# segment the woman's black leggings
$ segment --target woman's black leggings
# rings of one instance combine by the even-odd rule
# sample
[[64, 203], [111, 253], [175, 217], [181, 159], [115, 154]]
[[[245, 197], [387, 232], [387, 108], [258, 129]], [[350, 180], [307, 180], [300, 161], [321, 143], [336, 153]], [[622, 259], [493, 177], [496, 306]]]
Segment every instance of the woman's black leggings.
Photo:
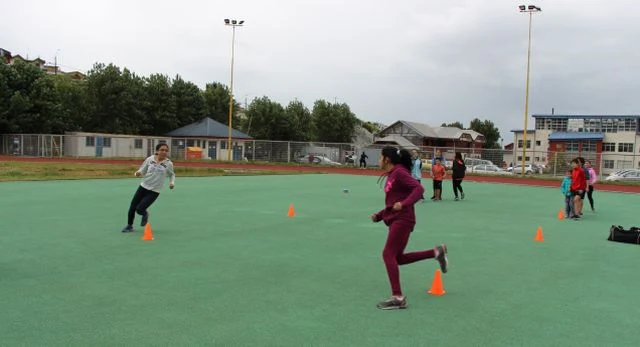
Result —
[[458, 197], [458, 189], [461, 194], [462, 194], [463, 192], [462, 185], [461, 187], [462, 179], [454, 179], [452, 180], [453, 184], [453, 188], [455, 197]]
[[591, 209], [593, 210], [594, 208], [594, 203], [592, 195], [594, 190], [593, 186], [589, 184], [587, 192], [587, 197], [589, 201]]
[[141, 186], [139, 186], [131, 202], [130, 207], [128, 213], [128, 221], [127, 225], [132, 225], [134, 221], [136, 211], [139, 215], [143, 216], [146, 214], [146, 210], [152, 205], [159, 195], [159, 193], [149, 190], [148, 190]]

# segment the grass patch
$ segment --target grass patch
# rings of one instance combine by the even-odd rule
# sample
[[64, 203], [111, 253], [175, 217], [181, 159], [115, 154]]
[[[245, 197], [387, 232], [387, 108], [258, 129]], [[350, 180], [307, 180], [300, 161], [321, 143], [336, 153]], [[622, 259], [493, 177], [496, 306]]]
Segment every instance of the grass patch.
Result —
[[[65, 179], [131, 178], [139, 165], [104, 164], [48, 163], [8, 162], [0, 162], [0, 181], [58, 180]], [[177, 176], [182, 177], [227, 176], [272, 175], [283, 175], [300, 174], [306, 172], [296, 172], [290, 171], [286, 172], [273, 170], [228, 169], [209, 167], [187, 167], [178, 165], [175, 168]]]

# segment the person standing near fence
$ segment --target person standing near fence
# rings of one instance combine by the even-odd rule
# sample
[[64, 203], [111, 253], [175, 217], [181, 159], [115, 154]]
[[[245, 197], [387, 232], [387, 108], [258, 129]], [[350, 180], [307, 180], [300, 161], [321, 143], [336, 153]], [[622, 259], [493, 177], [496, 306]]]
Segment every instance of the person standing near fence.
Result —
[[388, 233], [382, 256], [384, 261], [391, 287], [392, 295], [390, 299], [379, 302], [376, 307], [383, 310], [400, 309], [407, 308], [407, 301], [401, 289], [400, 281], [399, 266], [427, 259], [434, 258], [438, 261], [443, 273], [447, 273], [448, 261], [446, 256], [447, 250], [446, 245], [442, 244], [432, 249], [408, 253], [404, 253], [410, 236], [414, 229], [416, 222], [414, 205], [420, 198], [424, 191], [423, 186], [416, 181], [410, 174], [412, 166], [411, 154], [406, 150], [399, 150], [393, 147], [385, 147], [381, 152], [379, 166], [386, 172], [382, 175], [387, 177], [384, 187], [385, 195], [385, 208], [378, 212], [371, 215], [371, 219], [375, 223], [382, 221], [388, 226]]
[[[436, 149], [435, 154], [431, 161], [431, 173], [433, 177], [433, 167], [435, 166], [436, 162], [436, 160], [440, 160], [440, 162], [444, 165], [445, 165], [444, 158], [440, 149]], [[434, 193], [432, 197], [431, 196], [431, 200], [435, 200], [436, 196], [435, 195], [435, 190]], [[434, 184], [435, 186], [435, 181]]]
[[586, 187], [587, 183], [584, 170], [578, 157], [571, 161], [573, 167], [571, 181], [570, 189], [573, 199], [574, 204], [573, 212], [572, 219], [579, 220], [582, 213], [583, 201], [585, 194]]
[[572, 179], [572, 170], [568, 169], [564, 178], [561, 184], [561, 192], [565, 199], [565, 214], [568, 218], [573, 216], [573, 198], [570, 190]]
[[[413, 164], [411, 172], [413, 178], [414, 177], [421, 185], [422, 173], [422, 162], [420, 158], [419, 154], [416, 149], [412, 150], [412, 158]], [[424, 202], [424, 193], [421, 197], [421, 201]]]
[[433, 186], [434, 192], [434, 196], [433, 201], [441, 201], [442, 185], [443, 181], [446, 176], [446, 171], [445, 166], [441, 163], [440, 159], [436, 158], [435, 163], [432, 167]]
[[121, 232], [134, 232], [133, 225], [136, 213], [142, 216], [141, 226], [145, 226], [148, 222], [149, 216], [148, 208], [153, 204], [158, 197], [163, 186], [166, 178], [170, 177], [169, 188], [173, 189], [175, 185], [175, 173], [173, 163], [167, 157], [169, 149], [167, 144], [158, 144], [155, 149], [155, 154], [147, 158], [135, 173], [136, 177], [144, 176], [139, 186], [131, 201], [128, 213], [127, 224]]
[[594, 186], [597, 181], [597, 175], [592, 165], [590, 160], [585, 161], [585, 167], [589, 175], [588, 174], [589, 179], [587, 181], [587, 197], [589, 201], [591, 210], [595, 211], [594, 207], [594, 203], [593, 196]]
[[461, 185], [462, 181], [465, 176], [466, 169], [466, 165], [465, 165], [460, 152], [456, 152], [454, 160], [452, 164], [452, 180], [454, 193], [455, 197], [455, 201], [459, 201], [458, 194], [459, 190], [461, 199], [464, 199], [465, 195]]
[[365, 154], [364, 150], [361, 154], [359, 164], [361, 168], [366, 168], [367, 165], [366, 160], [369, 157]]

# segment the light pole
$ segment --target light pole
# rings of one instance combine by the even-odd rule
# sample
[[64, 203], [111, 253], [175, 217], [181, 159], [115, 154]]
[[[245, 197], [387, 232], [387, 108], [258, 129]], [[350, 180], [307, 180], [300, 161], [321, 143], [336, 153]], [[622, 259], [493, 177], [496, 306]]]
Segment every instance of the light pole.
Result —
[[529, 98], [529, 81], [530, 67], [531, 45], [531, 39], [532, 17], [533, 13], [542, 11], [540, 10], [542, 9], [534, 5], [520, 5], [519, 8], [520, 12], [529, 14], [528, 44], [527, 59], [526, 86], [525, 99], [524, 122], [523, 152], [522, 159], [522, 175], [524, 176], [526, 171], [525, 168], [526, 155], [527, 141], [527, 129]]
[[237, 20], [224, 19], [225, 25], [232, 27], [232, 34], [231, 67], [230, 88], [229, 95], [230, 93], [229, 106], [228, 133], [228, 142], [227, 146], [228, 156], [228, 161], [231, 161], [232, 147], [232, 126], [233, 104], [233, 80], [234, 60], [235, 38], [235, 28], [238, 26], [243, 26], [244, 20], [237, 21]]
[[57, 49], [56, 54], [54, 58], [55, 72], [56, 76], [58, 72], [57, 56], [60, 50], [61, 49]]

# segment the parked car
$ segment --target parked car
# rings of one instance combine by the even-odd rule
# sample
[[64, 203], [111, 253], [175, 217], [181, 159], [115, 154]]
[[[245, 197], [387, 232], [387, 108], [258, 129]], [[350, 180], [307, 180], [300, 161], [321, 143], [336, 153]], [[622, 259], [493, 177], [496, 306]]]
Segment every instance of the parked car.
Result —
[[[530, 164], [526, 164], [524, 168], [526, 173], [524, 174], [529, 175], [533, 173], [538, 173], [539, 171], [537, 167], [533, 166]], [[506, 171], [517, 174], [521, 174], [522, 172], [522, 165], [517, 165], [514, 167], [507, 167]]]
[[486, 165], [482, 164], [484, 165], [478, 165], [471, 167], [471, 172], [480, 174], [497, 175], [512, 175], [512, 173], [502, 169], [495, 165]]
[[308, 164], [310, 163], [324, 165], [332, 165], [341, 166], [342, 164], [331, 160], [325, 156], [321, 155], [313, 155], [312, 161], [309, 160], [310, 155], [302, 155], [302, 156], [297, 157], [296, 162], [304, 164]]
[[464, 162], [467, 167], [473, 167], [479, 165], [495, 165], [491, 161], [483, 159], [468, 157], [464, 159]]
[[607, 181], [636, 181], [636, 182], [640, 181], [640, 169], [623, 169], [625, 170], [620, 170], [612, 173], [604, 179]]
[[359, 162], [359, 156], [358, 156], [355, 154], [350, 154], [345, 157], [345, 163], [352, 164], [356, 164], [354, 163]]

